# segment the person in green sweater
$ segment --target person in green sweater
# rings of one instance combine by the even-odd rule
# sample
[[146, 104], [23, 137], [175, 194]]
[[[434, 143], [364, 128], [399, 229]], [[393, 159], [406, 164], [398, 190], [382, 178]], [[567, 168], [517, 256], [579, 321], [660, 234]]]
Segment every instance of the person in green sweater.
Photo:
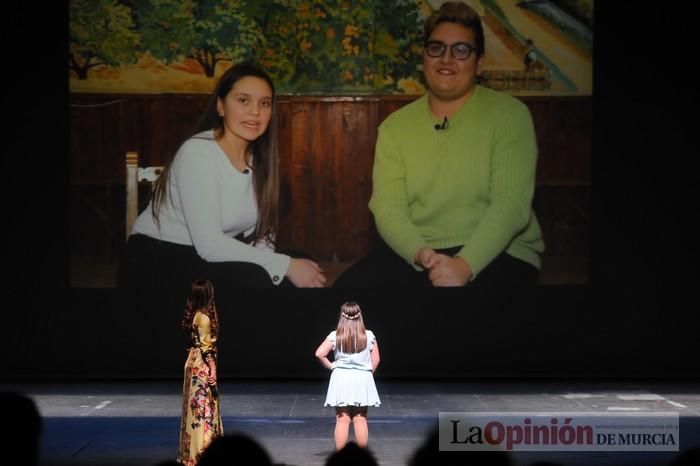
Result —
[[479, 85], [476, 81], [484, 59], [484, 34], [479, 14], [465, 3], [446, 2], [426, 20], [423, 71], [429, 92], [389, 116], [379, 127], [372, 178], [373, 190], [369, 205], [384, 244], [348, 269], [335, 282], [336, 287], [429, 286], [463, 286], [502, 289], [536, 284], [544, 245], [539, 225], [532, 208], [536, 169], [537, 147], [533, 122], [528, 108], [516, 98]]

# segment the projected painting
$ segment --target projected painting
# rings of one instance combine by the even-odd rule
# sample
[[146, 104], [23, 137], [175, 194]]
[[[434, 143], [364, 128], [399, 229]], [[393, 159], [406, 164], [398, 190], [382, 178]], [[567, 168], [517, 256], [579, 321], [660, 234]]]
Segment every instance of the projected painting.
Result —
[[[82, 93], [209, 93], [219, 75], [234, 62], [253, 61], [260, 63], [270, 72], [282, 93], [295, 94], [421, 94], [425, 90], [421, 79], [422, 28], [423, 20], [441, 5], [442, 1], [382, 0], [205, 0], [197, 1], [165, 0], [70, 0], [70, 39], [69, 62], [70, 92]], [[467, 0], [480, 14], [485, 27], [486, 52], [482, 84], [516, 94], [592, 95], [593, 0]]]

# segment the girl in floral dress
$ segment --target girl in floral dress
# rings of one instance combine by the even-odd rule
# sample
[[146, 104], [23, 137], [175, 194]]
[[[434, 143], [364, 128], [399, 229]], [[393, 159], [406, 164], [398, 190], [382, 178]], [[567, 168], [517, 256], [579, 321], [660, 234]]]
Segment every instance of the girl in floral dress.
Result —
[[219, 320], [214, 297], [214, 288], [208, 280], [195, 280], [185, 308], [182, 325], [189, 337], [189, 348], [184, 370], [183, 397], [183, 409], [178, 456], [178, 461], [186, 466], [193, 466], [197, 464], [200, 456], [213, 439], [223, 435], [223, 428], [217, 388], [216, 343], [219, 332]]

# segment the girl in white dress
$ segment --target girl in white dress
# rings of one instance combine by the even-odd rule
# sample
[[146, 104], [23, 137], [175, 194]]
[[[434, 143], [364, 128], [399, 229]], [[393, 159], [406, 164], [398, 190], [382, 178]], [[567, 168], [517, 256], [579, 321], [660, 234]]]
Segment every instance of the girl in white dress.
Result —
[[[380, 401], [374, 381], [373, 374], [380, 362], [379, 347], [373, 332], [365, 329], [360, 307], [356, 302], [346, 302], [341, 307], [337, 329], [331, 332], [317, 349], [315, 355], [323, 366], [332, 371], [324, 406], [334, 406], [336, 411], [336, 425], [334, 434], [336, 450], [341, 450], [347, 442], [349, 433], [349, 426], [352, 421], [356, 441], [359, 446], [366, 447], [368, 443], [367, 411], [369, 406], [380, 407]], [[328, 360], [328, 355], [332, 350], [334, 354], [334, 362]]]

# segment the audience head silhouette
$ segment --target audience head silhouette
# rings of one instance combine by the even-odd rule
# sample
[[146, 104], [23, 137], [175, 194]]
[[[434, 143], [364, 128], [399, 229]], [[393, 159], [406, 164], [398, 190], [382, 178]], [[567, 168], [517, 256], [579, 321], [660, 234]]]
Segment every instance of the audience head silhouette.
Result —
[[34, 466], [38, 464], [40, 437], [42, 426], [41, 418], [38, 410], [33, 400], [27, 396], [14, 392], [2, 392], [0, 395], [0, 404], [5, 410], [4, 414], [8, 420], [13, 420], [12, 429], [8, 430], [9, 438], [4, 439], [8, 442], [5, 444], [12, 447], [13, 451], [18, 452], [22, 455], [21, 459], [18, 464]]
[[326, 466], [379, 466], [373, 454], [366, 448], [361, 448], [354, 442], [348, 442], [342, 449], [333, 453], [326, 461]]
[[250, 466], [267, 466], [272, 464], [271, 459], [266, 450], [254, 439], [244, 434], [240, 434], [225, 435], [214, 439], [201, 456], [198, 466], [231, 466], [239, 464]]
[[423, 444], [415, 452], [409, 463], [409, 466], [448, 465], [473, 466], [512, 466], [510, 455], [506, 452], [502, 451], [439, 451], [439, 432], [436, 430], [430, 433]]
[[700, 448], [693, 448], [681, 452], [670, 464], [670, 466], [687, 466], [696, 465], [700, 464]]

